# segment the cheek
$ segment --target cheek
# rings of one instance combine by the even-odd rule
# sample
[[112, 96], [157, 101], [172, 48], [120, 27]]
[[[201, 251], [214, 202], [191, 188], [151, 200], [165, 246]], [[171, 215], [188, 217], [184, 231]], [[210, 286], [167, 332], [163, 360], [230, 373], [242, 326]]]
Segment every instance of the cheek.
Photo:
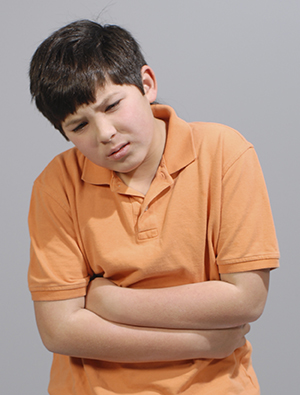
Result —
[[90, 131], [86, 131], [81, 134], [75, 135], [72, 140], [73, 144], [79, 149], [89, 150], [90, 149], [95, 148], [97, 144], [96, 140], [93, 135]]
[[146, 143], [152, 140], [152, 119], [144, 113], [134, 113], [136, 114], [132, 114], [131, 120], [129, 124], [131, 127], [132, 134], [136, 137], [135, 138], [144, 143]]
[[133, 108], [129, 106], [122, 108], [122, 112], [120, 112], [114, 121], [116, 127], [120, 126], [123, 129], [132, 128], [138, 121], [138, 117], [139, 119], [137, 112], [132, 109]]
[[122, 111], [119, 115], [119, 119], [122, 123], [123, 128], [130, 128], [134, 130], [139, 131], [144, 128], [149, 126], [151, 122], [151, 116], [153, 119], [151, 108], [146, 107], [145, 103], [141, 101], [133, 102], [123, 107]]
[[89, 158], [93, 156], [97, 149], [97, 147], [93, 141], [89, 136], [79, 136], [76, 138], [74, 138], [73, 137], [72, 142], [79, 151], [84, 155]]

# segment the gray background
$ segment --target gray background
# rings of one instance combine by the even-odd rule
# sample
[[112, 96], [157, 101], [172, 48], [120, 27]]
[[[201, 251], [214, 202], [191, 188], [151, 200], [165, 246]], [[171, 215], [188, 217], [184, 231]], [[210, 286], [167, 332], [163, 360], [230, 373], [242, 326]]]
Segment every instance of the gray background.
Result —
[[11, 0], [1, 6], [1, 74], [1, 167], [1, 265], [2, 269], [1, 294], [1, 363], [0, 393], [4, 395], [29, 394], [46, 394], [51, 359], [51, 355], [42, 345], [35, 324], [32, 306], [26, 280], [29, 255], [29, 240], [27, 228], [27, 215], [32, 183], [52, 157], [69, 146], [38, 112], [30, 102], [27, 74], [29, 61], [38, 44], [54, 30], [76, 19], [83, 18], [96, 19], [100, 13], [99, 22], [119, 24], [129, 29], [142, 45], [147, 61], [156, 70], [159, 86], [159, 100], [174, 106], [178, 114], [187, 120], [215, 121], [227, 124], [237, 129], [253, 143], [258, 153], [267, 183], [281, 250], [281, 268], [273, 272], [269, 297], [264, 316], [253, 326], [249, 337], [254, 347], [253, 360], [264, 395], [296, 394], [299, 387], [299, 270], [297, 251], [299, 244], [299, 106], [300, 26], [299, 22], [300, 2], [273, 0], [206, 0], [182, 1], [166, 0], [136, 1], [66, 0]]

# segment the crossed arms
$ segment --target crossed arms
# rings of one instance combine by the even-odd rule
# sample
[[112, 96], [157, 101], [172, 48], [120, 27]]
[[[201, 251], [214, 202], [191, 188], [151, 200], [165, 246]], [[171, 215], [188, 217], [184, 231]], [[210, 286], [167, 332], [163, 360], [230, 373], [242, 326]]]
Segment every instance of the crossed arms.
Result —
[[91, 282], [86, 298], [82, 297], [60, 301], [35, 302], [36, 318], [41, 337], [46, 347], [53, 352], [78, 357], [117, 362], [151, 362], [206, 358], [223, 358], [231, 354], [235, 349], [244, 345], [246, 335], [250, 328], [248, 323], [256, 320], [262, 314], [268, 293], [269, 270], [260, 270], [250, 272], [221, 275], [221, 281], [210, 281], [167, 288], [155, 289], [135, 289], [118, 287], [107, 279], [97, 278]]

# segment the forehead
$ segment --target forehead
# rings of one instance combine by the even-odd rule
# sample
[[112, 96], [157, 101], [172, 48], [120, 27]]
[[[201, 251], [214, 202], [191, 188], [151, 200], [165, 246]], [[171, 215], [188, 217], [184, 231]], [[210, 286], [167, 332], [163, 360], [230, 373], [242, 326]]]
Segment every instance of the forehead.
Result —
[[116, 96], [121, 95], [127, 95], [140, 93], [139, 89], [135, 85], [129, 84], [116, 84], [108, 80], [103, 86], [99, 86], [95, 88], [94, 96], [96, 101], [90, 103], [81, 105], [77, 108], [76, 113], [81, 109], [89, 107], [92, 109], [97, 108], [101, 105], [105, 106], [106, 105], [112, 104], [111, 102]]
[[93, 109], [98, 106], [107, 104], [113, 97], [117, 95], [122, 93], [124, 90], [123, 85], [118, 85], [113, 83], [109, 81], [110, 82], [106, 82], [102, 87], [102, 85], [96, 87], [93, 95], [95, 100], [88, 103], [85, 103], [78, 106], [73, 114], [69, 114], [67, 117], [78, 113], [89, 108]]
[[118, 100], [124, 96], [124, 94], [128, 96], [131, 92], [135, 91], [139, 92], [137, 88], [133, 85], [128, 85], [124, 84], [120, 85], [114, 83], [109, 80], [103, 85], [96, 87], [94, 93], [95, 101], [85, 104], [79, 105], [74, 113], [68, 114], [62, 123], [63, 127], [67, 127], [77, 122], [79, 118], [85, 116], [89, 112], [94, 113], [99, 110], [105, 111], [106, 107], [112, 104], [114, 100]]
[[[95, 103], [104, 102], [108, 100], [113, 96], [123, 92], [126, 88], [126, 85], [117, 85], [109, 80], [108, 79], [103, 86], [97, 86], [95, 89], [95, 94], [94, 92], [95, 99]], [[92, 102], [91, 105], [93, 104]]]

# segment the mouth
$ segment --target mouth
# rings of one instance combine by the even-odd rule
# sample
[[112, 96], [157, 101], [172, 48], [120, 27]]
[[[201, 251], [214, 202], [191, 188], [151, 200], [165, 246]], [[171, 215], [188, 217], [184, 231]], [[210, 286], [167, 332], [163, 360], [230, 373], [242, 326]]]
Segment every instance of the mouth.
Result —
[[120, 159], [127, 154], [129, 146], [129, 143], [124, 143], [112, 148], [109, 153], [108, 156], [108, 158], [115, 159]]

